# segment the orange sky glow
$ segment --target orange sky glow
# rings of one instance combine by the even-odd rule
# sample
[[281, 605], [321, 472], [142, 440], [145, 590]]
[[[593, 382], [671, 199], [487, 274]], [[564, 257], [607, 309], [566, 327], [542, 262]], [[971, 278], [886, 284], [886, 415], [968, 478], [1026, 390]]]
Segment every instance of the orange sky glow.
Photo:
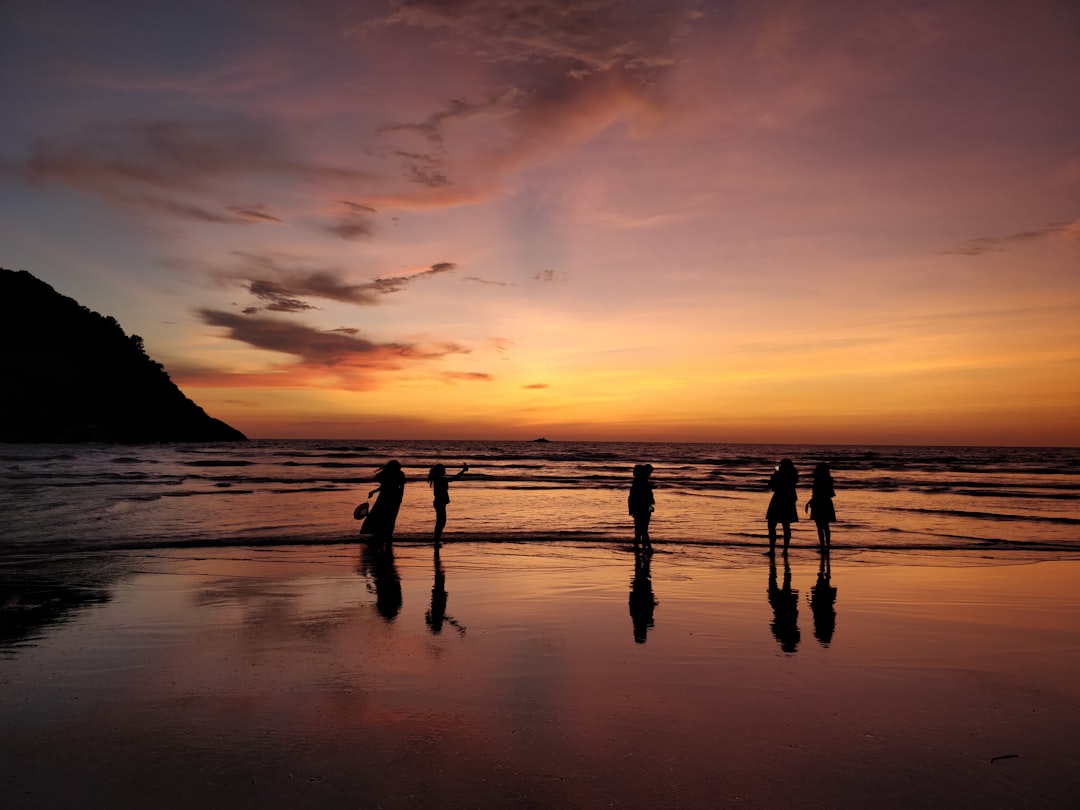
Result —
[[147, 350], [194, 401], [252, 437], [665, 440], [738, 442], [1080, 445], [1080, 96], [1080, 8], [1073, 2], [776, 2], [672, 0], [251, 1], [140, 4], [52, 0], [4, 9], [0, 87], [7, 121], [0, 136], [0, 266], [30, 272], [144, 338]]

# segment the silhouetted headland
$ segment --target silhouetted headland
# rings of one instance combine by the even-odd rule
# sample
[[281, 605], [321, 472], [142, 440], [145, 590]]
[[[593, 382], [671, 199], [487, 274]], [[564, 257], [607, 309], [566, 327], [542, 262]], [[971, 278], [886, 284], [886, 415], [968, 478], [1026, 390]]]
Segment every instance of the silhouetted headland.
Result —
[[0, 269], [0, 296], [6, 311], [0, 322], [0, 334], [5, 372], [5, 395], [0, 401], [0, 441], [13, 443], [102, 441], [123, 443], [225, 441], [245, 441], [246, 435], [210, 415], [183, 394], [161, 365], [147, 355], [139, 335], [127, 335], [115, 319], [100, 314], [59, 293], [28, 272]]

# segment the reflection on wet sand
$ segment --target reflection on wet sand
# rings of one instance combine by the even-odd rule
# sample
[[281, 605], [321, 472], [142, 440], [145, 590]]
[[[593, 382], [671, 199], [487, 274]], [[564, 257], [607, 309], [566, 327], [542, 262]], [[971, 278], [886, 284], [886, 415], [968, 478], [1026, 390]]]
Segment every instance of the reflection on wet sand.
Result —
[[814, 625], [814, 635], [823, 646], [828, 647], [834, 635], [836, 620], [835, 604], [837, 593], [837, 589], [831, 585], [831, 564], [829, 551], [827, 547], [821, 554], [816, 584], [812, 587], [809, 601], [813, 615]]
[[445, 587], [445, 574], [440, 555], [440, 547], [437, 543], [434, 548], [434, 581], [432, 589], [431, 605], [425, 616], [426, 623], [433, 634], [441, 634], [444, 622], [451, 625], [463, 636], [467, 629], [446, 613], [448, 594]]
[[770, 556], [768, 600], [773, 610], [774, 617], [770, 627], [782, 650], [787, 653], [795, 653], [801, 637], [798, 625], [798, 601], [799, 591], [791, 588], [791, 569], [787, 555], [783, 555], [784, 574], [782, 587], [777, 586], [777, 569], [774, 556]]
[[631, 580], [629, 598], [629, 610], [633, 625], [634, 641], [643, 645], [647, 639], [648, 630], [654, 626], [654, 609], [657, 604], [652, 588], [651, 573], [651, 551], [636, 550], [634, 573]]
[[[354, 807], [820, 806], [845, 807], [1003, 806], [1067, 807], [1076, 801], [1076, 735], [1080, 725], [1080, 688], [1075, 677], [1080, 639], [1079, 561], [1015, 565], [1013, 556], [967, 566], [898, 562], [846, 567], [843, 642], [826, 649], [812, 640], [794, 656], [783, 653], [768, 626], [775, 611], [760, 601], [761, 559], [753, 548], [734, 555], [708, 548], [659, 554], [655, 581], [647, 559], [634, 558], [629, 582], [624, 549], [566, 544], [553, 549], [463, 542], [444, 546], [435, 566], [430, 545], [399, 543], [392, 554], [406, 599], [391, 624], [376, 611], [375, 556], [355, 546], [238, 553], [232, 549], [183, 550], [156, 562], [145, 555], [133, 559], [111, 602], [80, 611], [40, 641], [1, 656], [5, 700], [0, 701], [0, 775], [12, 806], [55, 807]], [[649, 629], [656, 590], [665, 594], [661, 631], [640, 647], [626, 631], [627, 594], [635, 595], [631, 617]], [[810, 594], [820, 559], [794, 550], [791, 581]], [[462, 638], [446, 627], [450, 576], [454, 576], [454, 612], [470, 622]], [[444, 629], [435, 636], [425, 619], [432, 597]], [[784, 593], [778, 558], [775, 591]]]
[[39, 556], [4, 560], [0, 570], [0, 653], [26, 646], [34, 646], [64, 625], [77, 620], [90, 608], [111, 602], [116, 583], [131, 572], [128, 560], [124, 555], [59, 554], [53, 557]]
[[374, 542], [361, 545], [359, 561], [357, 571], [368, 579], [367, 586], [369, 591], [373, 590], [376, 596], [376, 610], [388, 622], [393, 621], [400, 611], [403, 603], [401, 580], [396, 568], [392, 543]]
[[23, 582], [0, 582], [0, 651], [43, 638], [54, 628], [76, 618], [81, 611], [88, 607], [108, 602], [111, 598], [110, 592], [103, 587], [75, 586], [50, 582]]

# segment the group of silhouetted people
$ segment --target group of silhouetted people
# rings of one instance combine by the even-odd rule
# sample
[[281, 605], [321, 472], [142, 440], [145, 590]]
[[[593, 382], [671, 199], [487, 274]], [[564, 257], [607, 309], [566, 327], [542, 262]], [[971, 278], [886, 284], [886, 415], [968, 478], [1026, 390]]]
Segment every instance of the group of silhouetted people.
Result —
[[[392, 538], [405, 487], [406, 478], [398, 460], [390, 460], [377, 470], [374, 479], [378, 485], [367, 497], [378, 496], [369, 512], [356, 512], [364, 518], [359, 532], [379, 543], [388, 543]], [[791, 524], [799, 521], [797, 502], [798, 471], [790, 459], [785, 458], [776, 466], [767, 486], [773, 492], [766, 513], [770, 555], [775, 554], [778, 524], [783, 529], [783, 554], [788, 554], [791, 537]], [[628, 511], [634, 522], [634, 550], [652, 554], [649, 526], [655, 507], [655, 497], [651, 476], [654, 468], [649, 464], [637, 464], [633, 469], [633, 478], [628, 497]], [[835, 489], [829, 465], [823, 461], [816, 466], [813, 473], [811, 498], [805, 506], [817, 528], [820, 550], [828, 551], [831, 544], [831, 524], [837, 520], [834, 505]], [[427, 479], [433, 491], [433, 507], [435, 512], [434, 543], [439, 545], [446, 525], [450, 482], [458, 479], [469, 470], [465, 462], [456, 474], [448, 476], [445, 465], [439, 463], [430, 468]]]
[[[791, 536], [791, 524], [799, 521], [797, 489], [800, 474], [791, 460], [786, 458], [777, 465], [767, 485], [772, 494], [766, 513], [769, 541], [770, 568], [768, 598], [774, 614], [771, 629], [785, 652], [794, 652], [800, 640], [798, 625], [798, 591], [793, 589], [787, 557]], [[357, 508], [356, 516], [364, 519], [359, 533], [373, 540], [361, 555], [360, 568], [373, 577], [378, 611], [391, 621], [401, 607], [401, 590], [393, 560], [392, 539], [407, 480], [398, 460], [390, 460], [377, 470], [374, 479], [378, 485], [367, 496], [378, 495], [369, 512], [365, 504]], [[636, 464], [628, 497], [628, 511], [634, 527], [635, 568], [630, 587], [629, 606], [636, 641], [644, 644], [657, 602], [651, 586], [650, 558], [653, 550], [648, 530], [655, 507], [652, 464]], [[828, 463], [821, 462], [815, 467], [812, 478], [812, 495], [805, 508], [816, 525], [821, 555], [817, 583], [811, 590], [810, 604], [814, 616], [815, 636], [826, 646], [830, 643], [835, 625], [836, 590], [831, 584], [830, 548], [831, 544], [831, 524], [837, 520], [834, 506], [835, 488]], [[443, 463], [431, 466], [426, 480], [433, 491], [435, 567], [431, 606], [425, 617], [430, 629], [437, 634], [447, 622], [463, 633], [464, 629], [445, 613], [447, 597], [439, 550], [447, 519], [450, 482], [459, 479], [469, 470], [465, 462], [456, 474], [449, 476]], [[775, 560], [778, 524], [783, 530], [784, 577], [780, 585]]]
[[[374, 479], [379, 485], [368, 493], [368, 498], [377, 495], [376, 501], [364, 518], [360, 531], [361, 536], [370, 536], [376, 543], [390, 543], [403, 497], [406, 478], [398, 460], [390, 460], [376, 471]], [[461, 469], [453, 476], [447, 476], [446, 467], [442, 464], [432, 465], [426, 478], [433, 491], [433, 506], [435, 513], [434, 542], [439, 545], [447, 519], [446, 505], [450, 503], [449, 490], [450, 481], [460, 478], [468, 470], [468, 465], [463, 463]]]
[[[788, 554], [791, 536], [791, 524], [799, 520], [796, 489], [799, 481], [799, 473], [790, 459], [785, 458], [777, 465], [768, 485], [773, 492], [766, 514], [770, 546], [768, 554], [774, 555], [777, 537], [776, 530], [778, 524], [782, 526], [784, 544], [783, 553]], [[833, 501], [835, 490], [830, 468], [827, 463], [823, 462], [816, 466], [813, 473], [811, 498], [805, 506], [816, 526], [821, 551], [828, 551], [831, 544], [830, 523], [837, 521]]]
[[[768, 553], [770, 560], [768, 600], [773, 611], [772, 632], [784, 652], [794, 653], [800, 641], [798, 622], [799, 592], [792, 587], [790, 567], [787, 558], [791, 537], [791, 524], [799, 521], [797, 489], [799, 474], [793, 462], [785, 457], [776, 467], [768, 483], [772, 495], [766, 512], [769, 540]], [[629, 512], [634, 521], [634, 548], [636, 561], [630, 589], [629, 606], [636, 642], [645, 643], [648, 629], [652, 627], [656, 601], [652, 591], [649, 561], [652, 550], [649, 534], [649, 525], [655, 506], [651, 476], [653, 469], [650, 464], [635, 465], [628, 502]], [[811, 589], [810, 604], [813, 615], [815, 636], [825, 647], [830, 644], [834, 633], [836, 589], [831, 583], [831, 524], [837, 520], [834, 506], [835, 488], [829, 465], [823, 461], [815, 467], [812, 478], [812, 495], [805, 508], [816, 525], [821, 556], [817, 582]], [[775, 558], [778, 524], [783, 529], [784, 577], [779, 581]]]
[[[798, 522], [797, 493], [799, 474], [792, 461], [786, 457], [776, 467], [767, 485], [773, 493], [766, 512], [769, 540], [769, 555], [775, 555], [778, 525], [782, 526], [784, 544], [783, 553], [788, 554], [791, 537], [791, 524]], [[652, 553], [649, 526], [655, 507], [655, 499], [650, 478], [654, 468], [648, 464], [639, 464], [634, 467], [628, 502], [629, 513], [634, 520], [634, 549]], [[832, 499], [836, 496], [830, 466], [823, 461], [816, 466], [813, 475], [812, 497], [805, 507], [816, 524], [821, 552], [827, 552], [831, 544], [830, 523], [837, 521]]]
[[[379, 485], [368, 493], [368, 498], [378, 495], [370, 511], [355, 513], [364, 518], [359, 534], [371, 537], [376, 543], [387, 543], [391, 541], [402, 501], [406, 479], [400, 463], [396, 460], [390, 460], [377, 470], [374, 479]], [[634, 546], [648, 552], [652, 551], [649, 535], [649, 524], [655, 501], [650, 477], [654, 467], [648, 464], [637, 464], [634, 469], [634, 478], [628, 499], [629, 513], [634, 519]], [[430, 468], [427, 479], [433, 491], [433, 507], [435, 511], [434, 542], [439, 546], [447, 520], [447, 505], [450, 501], [449, 484], [469, 471], [467, 463], [463, 463], [460, 470], [453, 476], [448, 476], [445, 465], [439, 463]]]
[[[400, 610], [402, 603], [401, 587], [394, 561], [392, 540], [397, 518], [403, 498], [406, 478], [398, 460], [390, 460], [377, 470], [373, 480], [379, 485], [368, 493], [368, 497], [377, 496], [374, 504], [369, 511], [360, 506], [353, 515], [363, 519], [359, 533], [372, 539], [362, 550], [358, 568], [361, 573], [370, 574], [376, 595], [376, 609], [388, 621], [392, 621]], [[450, 482], [459, 478], [469, 469], [464, 462], [461, 468], [454, 476], [448, 476], [444, 464], [436, 464], [430, 468], [427, 479], [433, 493], [433, 507], [435, 512], [434, 543], [434, 581], [430, 608], [424, 617], [432, 633], [438, 634], [447, 623], [463, 634], [465, 629], [446, 613], [447, 595], [445, 588], [445, 576], [439, 553], [442, 534], [446, 524]]]

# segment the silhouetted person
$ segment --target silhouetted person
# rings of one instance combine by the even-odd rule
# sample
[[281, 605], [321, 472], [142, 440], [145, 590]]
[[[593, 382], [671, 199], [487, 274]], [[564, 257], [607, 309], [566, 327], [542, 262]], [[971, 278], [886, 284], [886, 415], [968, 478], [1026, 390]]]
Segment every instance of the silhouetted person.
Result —
[[809, 601], [813, 615], [814, 625], [814, 635], [822, 645], [827, 647], [831, 642], [835, 629], [836, 618], [835, 607], [837, 589], [831, 585], [831, 572], [830, 553], [827, 546], [822, 552], [816, 584], [812, 587]]
[[769, 555], [775, 554], [777, 523], [783, 526], [784, 554], [788, 553], [791, 536], [791, 524], [799, 520], [797, 509], [797, 494], [796, 489], [799, 478], [798, 472], [790, 459], [785, 458], [777, 466], [769, 481], [769, 489], [773, 491], [766, 515], [770, 542]]
[[436, 545], [434, 551], [434, 582], [432, 590], [431, 605], [425, 616], [426, 623], [433, 634], [439, 634], [443, 627], [444, 622], [453, 626], [460, 634], [464, 635], [466, 629], [452, 618], [446, 615], [446, 609], [448, 598], [448, 594], [445, 588], [445, 573], [441, 562], [439, 545]]
[[782, 651], [792, 653], [796, 651], [801, 637], [798, 627], [798, 591], [791, 588], [791, 569], [785, 556], [783, 586], [777, 588], [777, 571], [774, 558], [770, 559], [768, 598], [774, 613], [774, 619], [770, 626], [774, 636], [780, 644]]
[[374, 479], [379, 485], [368, 494], [368, 498], [378, 493], [375, 503], [361, 525], [360, 534], [370, 536], [377, 542], [386, 544], [392, 540], [394, 530], [403, 495], [406, 478], [398, 461], [391, 460], [376, 471]]
[[649, 534], [649, 526], [655, 503], [652, 484], [650, 480], [653, 469], [651, 464], [639, 464], [634, 466], [633, 481], [628, 498], [628, 510], [634, 521], [634, 546], [636, 551], [639, 547], [650, 554], [652, 550]]
[[629, 598], [629, 610], [633, 625], [635, 643], [646, 643], [648, 630], [654, 626], [654, 609], [657, 604], [652, 588], [650, 568], [651, 564], [651, 554], [639, 550], [635, 555], [635, 565], [634, 574], [631, 580]]
[[805, 508], [809, 513], [817, 528], [820, 550], [826, 554], [829, 550], [831, 539], [830, 523], [836, 521], [836, 514], [832, 499], [835, 495], [834, 483], [828, 463], [821, 462], [815, 467], [812, 478], [812, 495]]
[[461, 470], [452, 477], [447, 477], [445, 466], [440, 463], [431, 467], [428, 476], [429, 487], [433, 489], [433, 505], [436, 515], [436, 519], [434, 531], [434, 542], [438, 547], [447, 519], [446, 506], [450, 502], [449, 491], [449, 485], [450, 481], [459, 479], [468, 469], [468, 465], [463, 462]]
[[403, 603], [401, 583], [394, 561], [392, 544], [374, 542], [362, 545], [359, 570], [362, 575], [369, 576], [376, 595], [376, 609], [387, 622], [393, 621], [399, 613]]

